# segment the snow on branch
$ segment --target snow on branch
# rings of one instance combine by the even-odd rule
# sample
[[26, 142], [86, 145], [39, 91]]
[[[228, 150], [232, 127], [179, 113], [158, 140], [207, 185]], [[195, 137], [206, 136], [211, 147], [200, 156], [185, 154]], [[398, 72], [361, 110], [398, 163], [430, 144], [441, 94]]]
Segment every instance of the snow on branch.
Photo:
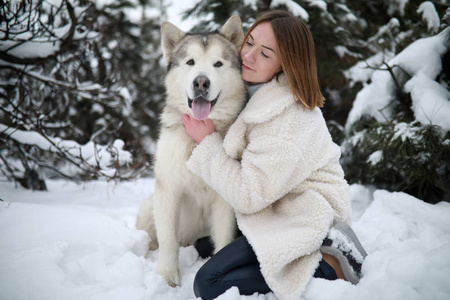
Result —
[[76, 8], [67, 0], [59, 1], [42, 1], [22, 1], [19, 5], [14, 1], [7, 2], [1, 9], [4, 20], [0, 25], [0, 38], [2, 42], [0, 45], [0, 55], [1, 59], [15, 64], [30, 65], [43, 64], [55, 58], [60, 54], [66, 51], [72, 44], [74, 40], [93, 36], [79, 23], [87, 7]]
[[[425, 124], [437, 125], [446, 131], [450, 130], [450, 121], [449, 117], [450, 105], [450, 93], [445, 85], [435, 80], [443, 68], [443, 57], [450, 47], [450, 28], [447, 28], [440, 33], [434, 36], [416, 40], [387, 62], [382, 61], [386, 68], [369, 67], [374, 71], [371, 75], [371, 82], [364, 87], [357, 95], [347, 120], [346, 129], [350, 129], [352, 125], [364, 115], [372, 116], [378, 121], [384, 121], [391, 118], [392, 109], [391, 102], [398, 100], [395, 93], [399, 90], [410, 94], [412, 103], [411, 107], [416, 121]], [[394, 73], [394, 67], [406, 75], [402, 83], [397, 80], [401, 72]], [[352, 77], [357, 78], [355, 74], [357, 70], [352, 70]], [[384, 110], [390, 105], [391, 110]]]
[[440, 25], [440, 18], [432, 1], [424, 1], [424, 2], [420, 4], [419, 8], [417, 10], [418, 13], [422, 15], [422, 19], [427, 22], [427, 27], [428, 31], [434, 33], [438, 32]]
[[[53, 153], [64, 159], [65, 162], [70, 164], [70, 167], [57, 169], [57, 173], [64, 177], [73, 179], [79, 173], [99, 178], [110, 179], [133, 179], [137, 174], [138, 168], [124, 175], [120, 169], [134, 162], [132, 154], [124, 149], [124, 141], [117, 139], [110, 145], [99, 145], [91, 141], [83, 145], [71, 140], [66, 140], [56, 137], [49, 137], [43, 131], [38, 128], [26, 131], [0, 124], [0, 135], [6, 139], [13, 140], [19, 144], [33, 146], [45, 151]], [[56, 170], [51, 164], [46, 164], [42, 161], [36, 160], [32, 161], [41, 167]], [[3, 161], [10, 172], [14, 169], [11, 165]]]

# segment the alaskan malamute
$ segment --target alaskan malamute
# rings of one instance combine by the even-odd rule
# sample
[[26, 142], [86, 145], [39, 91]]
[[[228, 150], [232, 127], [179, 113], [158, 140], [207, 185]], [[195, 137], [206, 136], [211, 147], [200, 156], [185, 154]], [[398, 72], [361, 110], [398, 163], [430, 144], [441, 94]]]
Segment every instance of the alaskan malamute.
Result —
[[200, 178], [188, 170], [185, 164], [197, 143], [186, 134], [181, 114], [188, 114], [192, 117], [202, 120], [208, 118], [212, 120], [216, 131], [224, 135], [245, 105], [246, 89], [241, 77], [241, 66], [239, 50], [244, 38], [241, 21], [238, 16], [232, 16], [219, 32], [201, 34], [185, 33], [169, 22], [162, 23], [162, 45], [168, 69], [165, 81], [167, 92], [166, 103], [161, 116], [161, 129], [156, 148], [154, 168], [156, 182], [154, 195], [140, 206], [137, 221], [137, 228], [147, 231], [151, 239], [150, 250], [157, 249], [159, 245], [158, 271], [170, 286], [180, 285], [179, 262], [178, 255], [180, 246], [192, 245], [198, 238], [210, 235], [217, 251], [233, 240], [236, 226], [233, 210], [223, 199]]

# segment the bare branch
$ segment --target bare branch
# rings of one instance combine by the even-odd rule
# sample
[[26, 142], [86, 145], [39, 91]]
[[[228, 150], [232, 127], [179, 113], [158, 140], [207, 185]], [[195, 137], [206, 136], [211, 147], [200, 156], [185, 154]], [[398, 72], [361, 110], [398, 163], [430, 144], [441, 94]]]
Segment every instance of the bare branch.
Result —
[[[36, 65], [40, 65], [54, 59], [59, 55], [67, 50], [71, 46], [73, 42], [73, 38], [76, 28], [78, 24], [78, 21], [75, 15], [74, 9], [68, 0], [64, 0], [71, 21], [71, 25], [67, 35], [64, 39], [62, 39], [60, 48], [54, 53], [45, 57], [37, 57], [21, 58], [8, 53], [11, 49], [11, 48], [4, 51], [0, 51], [0, 57], [4, 60], [16, 64], [27, 65], [31, 64]], [[28, 23], [30, 25], [30, 19]], [[18, 45], [14, 45], [15, 48]], [[31, 11], [30, 16], [31, 18]]]
[[375, 70], [388, 71], [390, 74], [395, 84], [399, 90], [403, 92], [403, 88], [398, 81], [397, 77], [394, 73], [393, 69], [395, 68], [399, 68], [401, 70], [405, 73], [409, 75], [407, 71], [399, 65], [395, 64], [397, 65], [389, 66], [384, 60], [382, 64], [386, 66], [386, 68], [379, 68], [370, 66], [366, 61], [367, 68], [369, 68]]

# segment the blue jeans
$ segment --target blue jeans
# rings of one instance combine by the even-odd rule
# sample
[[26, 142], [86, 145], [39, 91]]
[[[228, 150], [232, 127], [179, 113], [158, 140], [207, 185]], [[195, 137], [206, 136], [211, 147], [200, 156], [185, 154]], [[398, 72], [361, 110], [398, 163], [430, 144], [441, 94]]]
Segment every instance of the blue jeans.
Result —
[[[244, 236], [240, 236], [213, 256], [201, 267], [196, 275], [194, 282], [194, 292], [196, 297], [200, 297], [204, 300], [214, 299], [233, 286], [237, 286], [241, 295], [251, 295], [257, 292], [263, 294], [271, 292], [262, 275], [260, 269], [260, 265], [252, 248]], [[323, 260], [321, 260], [318, 267], [313, 277], [334, 280], [338, 277], [333, 268]], [[199, 253], [202, 254], [201, 246], [197, 244], [195, 248], [200, 249]]]

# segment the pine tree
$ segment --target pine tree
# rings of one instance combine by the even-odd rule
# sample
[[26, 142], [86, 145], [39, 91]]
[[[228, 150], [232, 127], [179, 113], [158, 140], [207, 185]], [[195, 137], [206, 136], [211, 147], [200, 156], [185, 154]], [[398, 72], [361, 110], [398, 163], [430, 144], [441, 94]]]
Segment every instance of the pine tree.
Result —
[[[356, 115], [351, 111], [346, 124], [343, 146], [343, 165], [350, 183], [370, 184], [393, 191], [404, 191], [428, 202], [450, 201], [450, 146], [448, 142], [450, 134], [447, 128], [433, 123], [430, 119], [425, 121], [418, 119], [418, 112], [413, 109], [414, 103], [411, 93], [411, 80], [417, 75], [405, 60], [400, 59], [401, 52], [407, 47], [412, 47], [414, 42], [440, 33], [445, 49], [440, 55], [442, 69], [436, 76], [426, 80], [434, 81], [437, 89], [448, 89], [450, 74], [449, 64], [450, 52], [450, 32], [448, 28], [448, 4], [426, 1], [411, 1], [399, 8], [400, 3], [395, 2], [387, 6], [381, 1], [375, 8], [375, 12], [389, 16], [389, 21], [383, 26], [379, 25], [369, 29], [370, 35], [368, 39], [371, 55], [357, 65], [364, 65], [369, 75], [364, 78], [355, 77], [351, 68], [346, 73], [351, 83], [366, 87], [357, 96], [355, 103], [366, 94], [375, 80], [379, 81], [381, 76], [385, 79], [384, 91], [391, 99], [382, 107], [373, 106], [372, 110]], [[434, 18], [422, 18], [425, 9], [428, 14], [435, 14]], [[373, 25], [370, 18], [367, 23]], [[430, 20], [436, 23], [430, 26]], [[436, 24], [438, 19], [442, 25]], [[422, 63], [418, 60], [415, 64]]]

